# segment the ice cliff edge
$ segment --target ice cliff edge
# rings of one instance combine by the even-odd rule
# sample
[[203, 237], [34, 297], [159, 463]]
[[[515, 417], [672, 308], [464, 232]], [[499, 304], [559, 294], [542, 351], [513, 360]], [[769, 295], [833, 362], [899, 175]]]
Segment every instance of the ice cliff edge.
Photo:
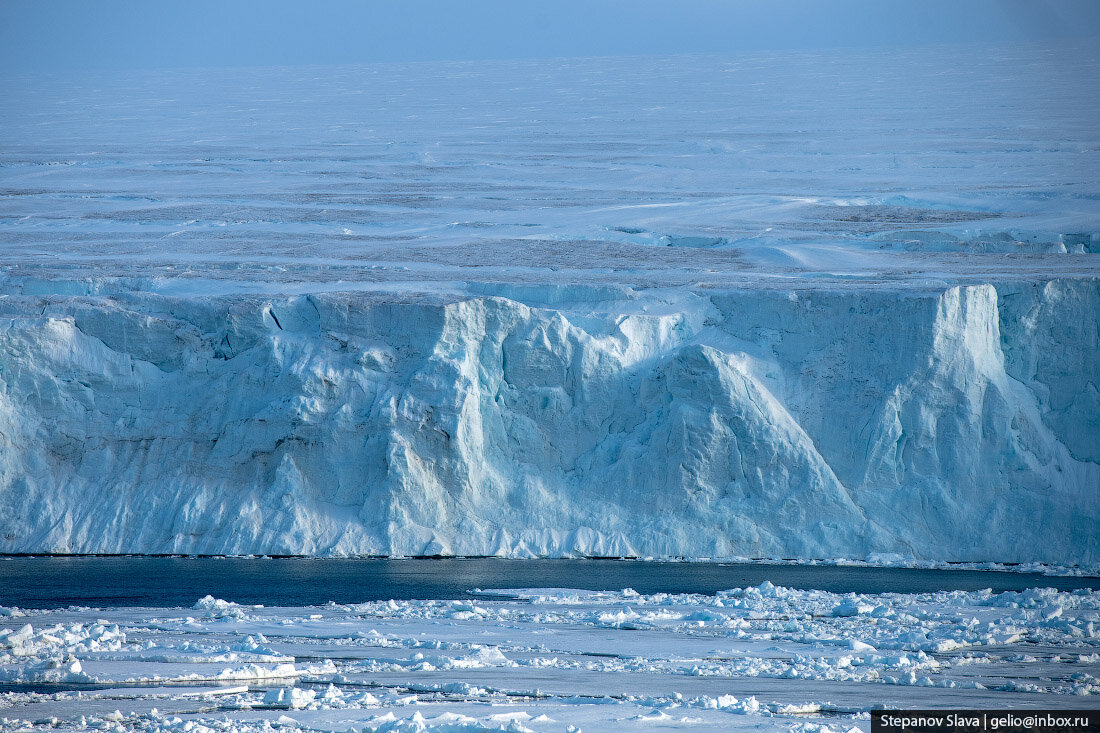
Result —
[[962, 286], [937, 291], [821, 290], [794, 293], [758, 290], [682, 293], [671, 303], [625, 289], [495, 288], [458, 297], [422, 298], [357, 294], [175, 298], [140, 292], [93, 296], [10, 295], [0, 300], [0, 552], [386, 555], [863, 557], [877, 551], [928, 559], [1100, 563], [1100, 280], [1058, 280], [1047, 283]]

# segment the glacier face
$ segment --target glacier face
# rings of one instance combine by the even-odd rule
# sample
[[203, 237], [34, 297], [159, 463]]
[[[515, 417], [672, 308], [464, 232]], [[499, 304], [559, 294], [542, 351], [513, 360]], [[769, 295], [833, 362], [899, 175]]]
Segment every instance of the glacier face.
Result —
[[1100, 492], [1100, 299], [1100, 51], [1085, 42], [682, 57], [176, 71], [58, 78], [0, 77], [0, 552], [57, 552], [847, 557], [889, 552], [926, 559], [1098, 564]]
[[471, 285], [459, 295], [362, 293], [177, 297], [135, 291], [101, 295], [10, 295], [0, 300], [0, 552], [722, 557], [862, 558], [871, 553], [897, 553], [918, 558], [1096, 564], [1100, 555], [1100, 279], [1065, 279], [905, 290], [874, 288], [638, 290], [625, 287]]

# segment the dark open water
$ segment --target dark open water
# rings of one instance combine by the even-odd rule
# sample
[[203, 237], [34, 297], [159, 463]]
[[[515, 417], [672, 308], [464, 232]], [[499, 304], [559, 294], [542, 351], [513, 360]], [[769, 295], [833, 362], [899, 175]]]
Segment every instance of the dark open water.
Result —
[[207, 594], [235, 602], [271, 606], [317, 605], [331, 601], [346, 603], [393, 599], [451, 599], [468, 597], [472, 589], [563, 587], [596, 590], [633, 589], [642, 593], [711, 593], [732, 588], [758, 585], [766, 580], [781, 586], [837, 592], [930, 592], [944, 590], [1021, 590], [1031, 587], [1053, 587], [1062, 590], [1089, 588], [1100, 590], [1100, 578], [1075, 578], [1011, 572], [717, 563], [671, 563], [607, 560], [426, 559], [420, 560], [275, 558], [270, 559], [155, 557], [0, 557], [0, 605], [29, 608], [136, 606], [167, 607], [190, 606]]

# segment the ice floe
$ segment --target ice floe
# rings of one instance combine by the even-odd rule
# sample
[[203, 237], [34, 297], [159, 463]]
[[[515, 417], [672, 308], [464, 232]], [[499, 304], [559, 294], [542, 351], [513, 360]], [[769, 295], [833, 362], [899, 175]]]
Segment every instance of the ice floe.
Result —
[[[26, 610], [26, 624], [0, 628], [0, 704], [4, 730], [46, 719], [59, 728], [118, 725], [125, 730], [263, 729], [265, 725], [294, 725], [323, 730], [531, 730], [605, 729], [651, 723], [705, 730], [763, 726], [783, 730], [868, 730], [867, 712], [879, 706], [1085, 708], [1100, 689], [1100, 594], [1091, 591], [945, 592], [922, 594], [838, 594], [764, 584], [706, 595], [537, 589], [502, 590], [476, 601], [390, 601], [297, 608], [249, 607], [245, 615], [192, 617], [183, 609]], [[215, 611], [243, 606], [207, 596], [198, 605]]]

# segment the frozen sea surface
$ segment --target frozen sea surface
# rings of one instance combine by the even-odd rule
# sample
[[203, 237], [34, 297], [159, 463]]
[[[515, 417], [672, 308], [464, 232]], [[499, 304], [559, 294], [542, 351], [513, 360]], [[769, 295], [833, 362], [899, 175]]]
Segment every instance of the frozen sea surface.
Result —
[[0, 608], [0, 729], [170, 730], [344, 730], [398, 731], [529, 731], [686, 729], [690, 730], [869, 731], [869, 711], [876, 708], [1094, 709], [1100, 681], [1100, 596], [1094, 591], [1059, 592], [1051, 588], [1018, 592], [952, 591], [923, 594], [837, 594], [764, 584], [706, 595], [515, 588], [475, 599], [388, 601], [295, 608], [242, 605], [205, 595], [191, 607], [36, 610]]
[[1100, 59], [1096, 45], [947, 46], [887, 51], [189, 72], [57, 78], [3, 77], [0, 97], [0, 552], [151, 553], [432, 556], [868, 559], [1044, 563], [1088, 569], [1100, 565], [1100, 126]]

